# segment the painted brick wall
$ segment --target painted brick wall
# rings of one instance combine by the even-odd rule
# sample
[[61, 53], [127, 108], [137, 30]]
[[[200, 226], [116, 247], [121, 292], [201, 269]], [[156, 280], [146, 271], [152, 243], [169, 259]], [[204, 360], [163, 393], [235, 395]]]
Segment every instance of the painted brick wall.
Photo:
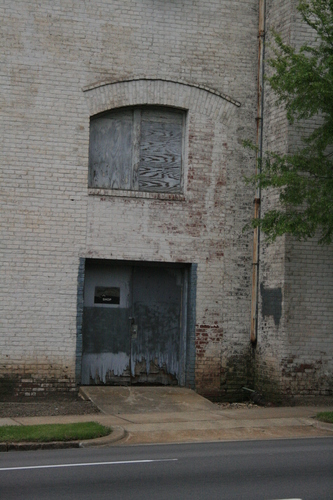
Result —
[[[263, 235], [261, 235], [259, 276], [259, 304], [257, 344], [255, 350], [255, 385], [258, 390], [276, 397], [280, 396], [281, 388], [280, 383], [281, 379], [280, 362], [279, 356], [285, 340], [285, 316], [276, 313], [280, 306], [283, 307], [285, 290], [285, 237], [281, 237], [278, 241], [270, 245], [265, 244]], [[275, 97], [266, 82], [264, 94], [264, 150], [275, 150], [282, 153], [287, 151], [288, 145], [288, 123], [283, 109], [276, 106]], [[276, 2], [266, 1], [266, 24], [265, 59], [270, 56], [271, 28], [273, 27], [282, 34], [286, 41], [290, 41], [290, 31], [293, 9], [292, 1], [287, 0]], [[261, 210], [262, 214], [276, 205], [278, 198], [277, 193], [272, 190], [268, 190], [262, 193]]]
[[[308, 395], [319, 395], [332, 394], [333, 386], [333, 246], [319, 246], [316, 239], [301, 243], [289, 238], [286, 245], [286, 311], [288, 333], [286, 347], [283, 358], [281, 359], [283, 391], [287, 394]], [[298, 12], [294, 17], [293, 29], [291, 33], [292, 43], [298, 48], [305, 43], [313, 43], [314, 33], [308, 26], [301, 22]], [[317, 117], [302, 123], [300, 127], [290, 127], [289, 150], [302, 146], [301, 136], [311, 131], [320, 122]]]
[[[0, 264], [1, 268], [0, 371], [2, 390], [36, 395], [55, 390], [75, 390], [80, 371], [82, 289], [85, 258], [193, 263], [196, 270], [196, 334], [189, 346], [187, 382], [210, 397], [240, 398], [242, 385], [250, 385], [254, 366], [257, 387], [272, 394], [323, 394], [332, 391], [332, 249], [318, 247], [314, 241], [301, 244], [284, 237], [271, 246], [262, 244], [260, 259], [260, 310], [258, 339], [254, 365], [249, 341], [252, 235], [241, 232], [252, 213], [253, 191], [243, 183], [242, 175], [252, 173], [255, 161], [242, 145], [242, 139], [255, 139], [258, 7], [257, 0], [232, 2], [225, 0], [97, 0], [93, 2], [66, 0], [39, 3], [34, 0], [5, 0], [0, 4], [2, 59], [0, 74], [2, 88], [1, 117], [1, 223]], [[107, 109], [138, 104], [173, 105], [187, 110], [186, 155], [184, 170], [184, 195], [171, 197], [122, 192], [116, 196], [87, 189], [90, 116]], [[288, 124], [283, 110], [275, 106], [274, 96], [266, 86], [264, 111], [265, 147], [286, 153], [299, 144], [299, 132]], [[313, 35], [298, 22], [295, 0], [267, 1], [267, 28], [274, 26], [289, 42], [298, 45]], [[276, 192], [263, 195], [262, 211], [277, 203]]]
[[[242, 148], [242, 139], [255, 138], [257, 47], [257, 1], [169, 0], [103, 0], [91, 2], [76, 0], [55, 0], [51, 2], [37, 2], [33, 0], [4, 0], [0, 7], [2, 37], [2, 96], [1, 200], [2, 220], [1, 255], [1, 294], [0, 373], [9, 390], [34, 394], [56, 389], [75, 389], [75, 361], [79, 358], [77, 334], [80, 322], [77, 316], [82, 275], [77, 276], [84, 257], [197, 263], [196, 352], [195, 380], [198, 391], [218, 396], [237, 392], [246, 383], [250, 308], [251, 234], [242, 234], [242, 228], [252, 210], [253, 192], [243, 184], [242, 176], [253, 168], [253, 158]], [[89, 119], [93, 113], [114, 106], [146, 103], [182, 105], [188, 110], [184, 198], [180, 200], [149, 197], [94, 195], [87, 190]], [[211, 88], [216, 94], [184, 84]], [[239, 106], [225, 99], [224, 94], [238, 102]], [[136, 80], [131, 83], [111, 85], [125, 80]]]
[[[288, 236], [280, 238], [271, 246], [262, 243], [260, 261], [260, 279], [261, 285], [258, 342], [255, 355], [256, 387], [272, 397], [280, 398], [290, 395], [315, 395], [332, 393], [332, 368], [333, 348], [332, 321], [333, 317], [332, 268], [333, 256], [332, 247], [318, 247], [316, 239], [301, 243]], [[302, 130], [287, 123], [284, 109], [275, 105], [275, 97], [267, 84], [265, 90], [265, 110], [264, 121], [265, 149], [278, 151], [282, 153], [291, 152], [301, 145], [300, 135], [312, 130], [316, 123], [315, 119], [302, 124]], [[298, 47], [304, 43], [313, 40], [313, 33], [301, 21], [296, 8], [297, 2], [283, 1], [279, 2], [267, 1], [267, 42], [271, 40], [269, 29], [273, 26], [283, 35], [285, 41]], [[263, 192], [262, 207], [263, 212], [277, 204], [276, 192]], [[269, 47], [265, 55], [269, 55]]]

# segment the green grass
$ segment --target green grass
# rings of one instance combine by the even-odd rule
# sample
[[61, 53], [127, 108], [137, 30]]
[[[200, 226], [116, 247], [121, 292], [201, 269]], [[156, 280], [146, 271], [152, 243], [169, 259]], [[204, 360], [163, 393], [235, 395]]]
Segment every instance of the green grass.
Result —
[[83, 440], [96, 438], [108, 435], [113, 431], [109, 428], [101, 425], [95, 422], [86, 422], [82, 423], [60, 424], [35, 425], [27, 426], [22, 425], [16, 426], [4, 426], [0, 427], [0, 442], [41, 442], [62, 441]]
[[321, 421], [329, 423], [333, 423], [333, 411], [326, 411], [328, 412], [324, 412], [318, 413], [315, 418]]

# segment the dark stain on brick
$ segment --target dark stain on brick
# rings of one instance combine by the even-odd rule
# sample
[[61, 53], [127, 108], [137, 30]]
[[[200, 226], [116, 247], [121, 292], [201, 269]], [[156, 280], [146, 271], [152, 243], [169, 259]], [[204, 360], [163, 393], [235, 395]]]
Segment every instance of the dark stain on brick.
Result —
[[275, 288], [265, 288], [261, 282], [260, 289], [262, 301], [262, 312], [263, 316], [273, 316], [275, 325], [279, 326], [282, 313], [282, 292], [281, 287]]
[[19, 377], [6, 374], [7, 375], [3, 375], [0, 379], [0, 397], [2, 398], [4, 397], [16, 395], [17, 391], [18, 382], [18, 378]]
[[315, 366], [311, 364], [307, 364], [303, 363], [305, 364], [301, 364], [296, 367], [295, 367], [293, 371], [296, 373], [304, 373], [306, 369], [307, 370], [315, 370]]

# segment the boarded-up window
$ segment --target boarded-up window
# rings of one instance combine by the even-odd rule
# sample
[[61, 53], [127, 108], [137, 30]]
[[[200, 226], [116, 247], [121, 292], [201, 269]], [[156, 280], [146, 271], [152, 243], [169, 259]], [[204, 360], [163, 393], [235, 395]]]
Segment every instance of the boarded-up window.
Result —
[[147, 106], [140, 108], [126, 108], [109, 112], [91, 119], [90, 130], [89, 175], [89, 187], [96, 188], [132, 190], [151, 192], [178, 193], [182, 191], [182, 172], [183, 134], [185, 115], [183, 111], [166, 108]]

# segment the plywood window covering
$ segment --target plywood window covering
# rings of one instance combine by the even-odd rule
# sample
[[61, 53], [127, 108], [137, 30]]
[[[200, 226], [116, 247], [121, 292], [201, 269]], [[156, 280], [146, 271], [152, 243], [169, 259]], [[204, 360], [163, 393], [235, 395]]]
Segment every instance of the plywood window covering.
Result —
[[89, 187], [94, 188], [130, 190], [149, 192], [176, 193], [182, 192], [183, 134], [185, 119], [185, 112], [176, 109], [150, 106], [140, 107], [124, 108], [106, 113], [92, 118], [90, 125], [89, 178]]

